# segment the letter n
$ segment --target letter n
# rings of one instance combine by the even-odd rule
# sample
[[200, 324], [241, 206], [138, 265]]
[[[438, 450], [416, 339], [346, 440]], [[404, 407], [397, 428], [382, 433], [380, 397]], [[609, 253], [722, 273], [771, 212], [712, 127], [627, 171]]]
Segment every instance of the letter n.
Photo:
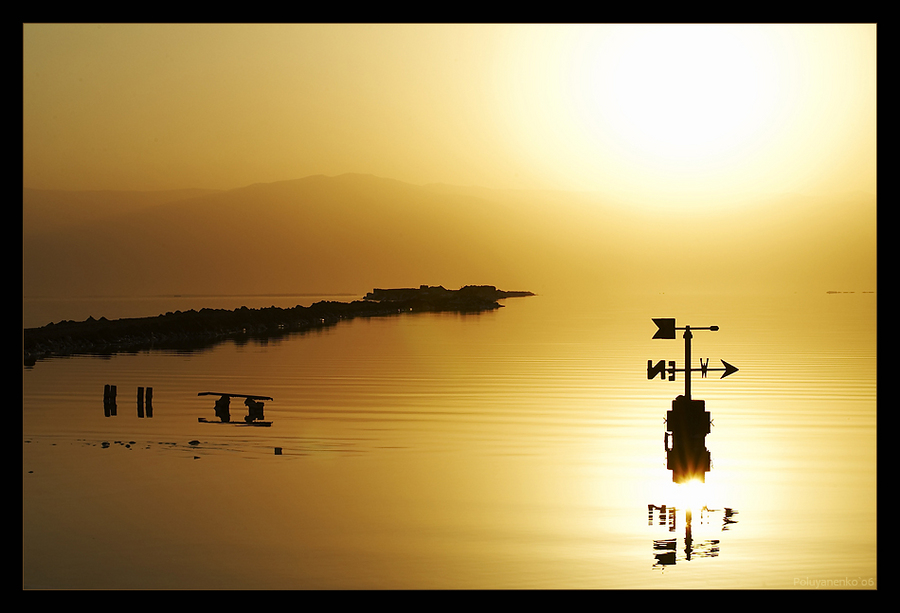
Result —
[[664, 382], [666, 379], [666, 364], [665, 360], [658, 361], [654, 366], [652, 360], [648, 360], [647, 373], [648, 379], [652, 380], [659, 374]]

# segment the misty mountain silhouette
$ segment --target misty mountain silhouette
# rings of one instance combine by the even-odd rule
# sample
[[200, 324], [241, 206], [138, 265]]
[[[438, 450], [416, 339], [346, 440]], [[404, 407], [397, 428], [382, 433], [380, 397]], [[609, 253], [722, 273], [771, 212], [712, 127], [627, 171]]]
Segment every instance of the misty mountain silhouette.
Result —
[[23, 189], [23, 288], [26, 296], [151, 295], [189, 293], [231, 293], [364, 292], [373, 287], [417, 286], [423, 283], [451, 286], [485, 283], [506, 287], [528, 287], [539, 292], [555, 284], [613, 287], [636, 283], [667, 286], [755, 284], [759, 286], [821, 284], [821, 289], [859, 285], [860, 278], [875, 275], [875, 200], [863, 195], [834, 197], [838, 204], [797, 196], [775, 199], [750, 207], [727, 207], [695, 214], [649, 212], [637, 203], [625, 206], [580, 193], [499, 190], [443, 185], [418, 186], [368, 175], [348, 174], [333, 177], [315, 176], [224, 191], [186, 190], [163, 192], [75, 192]]

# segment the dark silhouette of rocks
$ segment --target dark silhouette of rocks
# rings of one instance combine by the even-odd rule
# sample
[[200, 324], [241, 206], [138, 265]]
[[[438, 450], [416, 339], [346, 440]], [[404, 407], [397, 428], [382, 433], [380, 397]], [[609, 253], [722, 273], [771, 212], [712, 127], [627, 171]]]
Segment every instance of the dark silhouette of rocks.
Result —
[[153, 317], [110, 320], [90, 317], [83, 321], [64, 321], [24, 330], [24, 364], [32, 365], [42, 358], [81, 354], [106, 355], [155, 349], [192, 351], [207, 348], [229, 339], [268, 339], [328, 326], [357, 317], [376, 317], [408, 312], [449, 311], [474, 313], [501, 308], [497, 300], [510, 297], [529, 296], [531, 292], [507, 292], [491, 286], [466, 286], [458, 290], [448, 290], [440, 286], [421, 286], [417, 289], [375, 289], [363, 299], [351, 302], [321, 301], [307, 307], [299, 306], [288, 308], [271, 307], [258, 309], [242, 307], [233, 310], [209, 309], [170, 312]]
[[[496, 300], [511, 297], [530, 296], [534, 294], [526, 291], [507, 291], [499, 290], [493, 286], [465, 286], [458, 290], [448, 290], [441, 286], [432, 286], [422, 285], [418, 288], [382, 289], [377, 288], [365, 295], [365, 300], [371, 300], [383, 303], [409, 302], [418, 305], [420, 310], [428, 310], [429, 305], [442, 306], [455, 305], [459, 306], [459, 310], [486, 310], [479, 307], [483, 301], [494, 303]], [[448, 310], [443, 308], [439, 310]]]

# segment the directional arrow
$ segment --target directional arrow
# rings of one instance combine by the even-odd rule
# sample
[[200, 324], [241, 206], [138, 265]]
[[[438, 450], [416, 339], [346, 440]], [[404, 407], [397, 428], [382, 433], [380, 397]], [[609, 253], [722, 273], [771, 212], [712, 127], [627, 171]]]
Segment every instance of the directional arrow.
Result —
[[738, 368], [730, 364], [723, 360], [720, 360], [724, 366], [724, 374], [719, 378], [723, 378], [733, 373], [738, 371]]
[[676, 368], [671, 360], [666, 367], [666, 361], [659, 361], [654, 365], [651, 360], [648, 360], [648, 379], [652, 379], [659, 375], [665, 380], [664, 372], [670, 374], [670, 381], [674, 379], [674, 373], [679, 372], [701, 372], [701, 377], [705, 378], [708, 372], [724, 372], [720, 378], [724, 378], [738, 371], [739, 369], [726, 361], [722, 360], [723, 368], [708, 368], [708, 359], [705, 360], [701, 359], [701, 366], [698, 368], [692, 368], [688, 369], [682, 368]]
[[[701, 372], [701, 376], [705, 379], [707, 372], [714, 371], [724, 371], [720, 378], [723, 378], [738, 371], [739, 369], [723, 360], [720, 360], [725, 368], [708, 368], [708, 359], [704, 362], [701, 358], [701, 366], [699, 369], [695, 368], [690, 369], [694, 372], [698, 371]], [[683, 372], [684, 369], [678, 369]]]

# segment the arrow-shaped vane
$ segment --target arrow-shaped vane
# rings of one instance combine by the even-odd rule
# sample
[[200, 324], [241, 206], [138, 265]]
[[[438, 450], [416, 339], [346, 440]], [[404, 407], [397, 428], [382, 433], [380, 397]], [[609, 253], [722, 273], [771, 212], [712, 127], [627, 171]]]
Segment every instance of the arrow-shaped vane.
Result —
[[[648, 379], [653, 379], [657, 375], [661, 375], [665, 379], [664, 373], [668, 373], [673, 376], [668, 380], [674, 380], [674, 373], [679, 372], [687, 372], [685, 368], [675, 368], [674, 363], [670, 361], [667, 368], [664, 361], [659, 361], [656, 365], [652, 365], [652, 361], [648, 360]], [[720, 378], [724, 378], [740, 370], [724, 360], [719, 360], [723, 363], [723, 368], [708, 368], [709, 359], [701, 360], [701, 364], [700, 368], [690, 368], [690, 372], [700, 372], [702, 378], [705, 378], [708, 372], [724, 372]]]
[[723, 360], [720, 360], [725, 368], [708, 368], [706, 365], [708, 364], [708, 360], [704, 363], [701, 361], [701, 369], [696, 369], [692, 368], [691, 371], [700, 371], [703, 378], [706, 377], [707, 372], [714, 371], [724, 371], [720, 378], [724, 378], [731, 374], [740, 370], [736, 367]]

